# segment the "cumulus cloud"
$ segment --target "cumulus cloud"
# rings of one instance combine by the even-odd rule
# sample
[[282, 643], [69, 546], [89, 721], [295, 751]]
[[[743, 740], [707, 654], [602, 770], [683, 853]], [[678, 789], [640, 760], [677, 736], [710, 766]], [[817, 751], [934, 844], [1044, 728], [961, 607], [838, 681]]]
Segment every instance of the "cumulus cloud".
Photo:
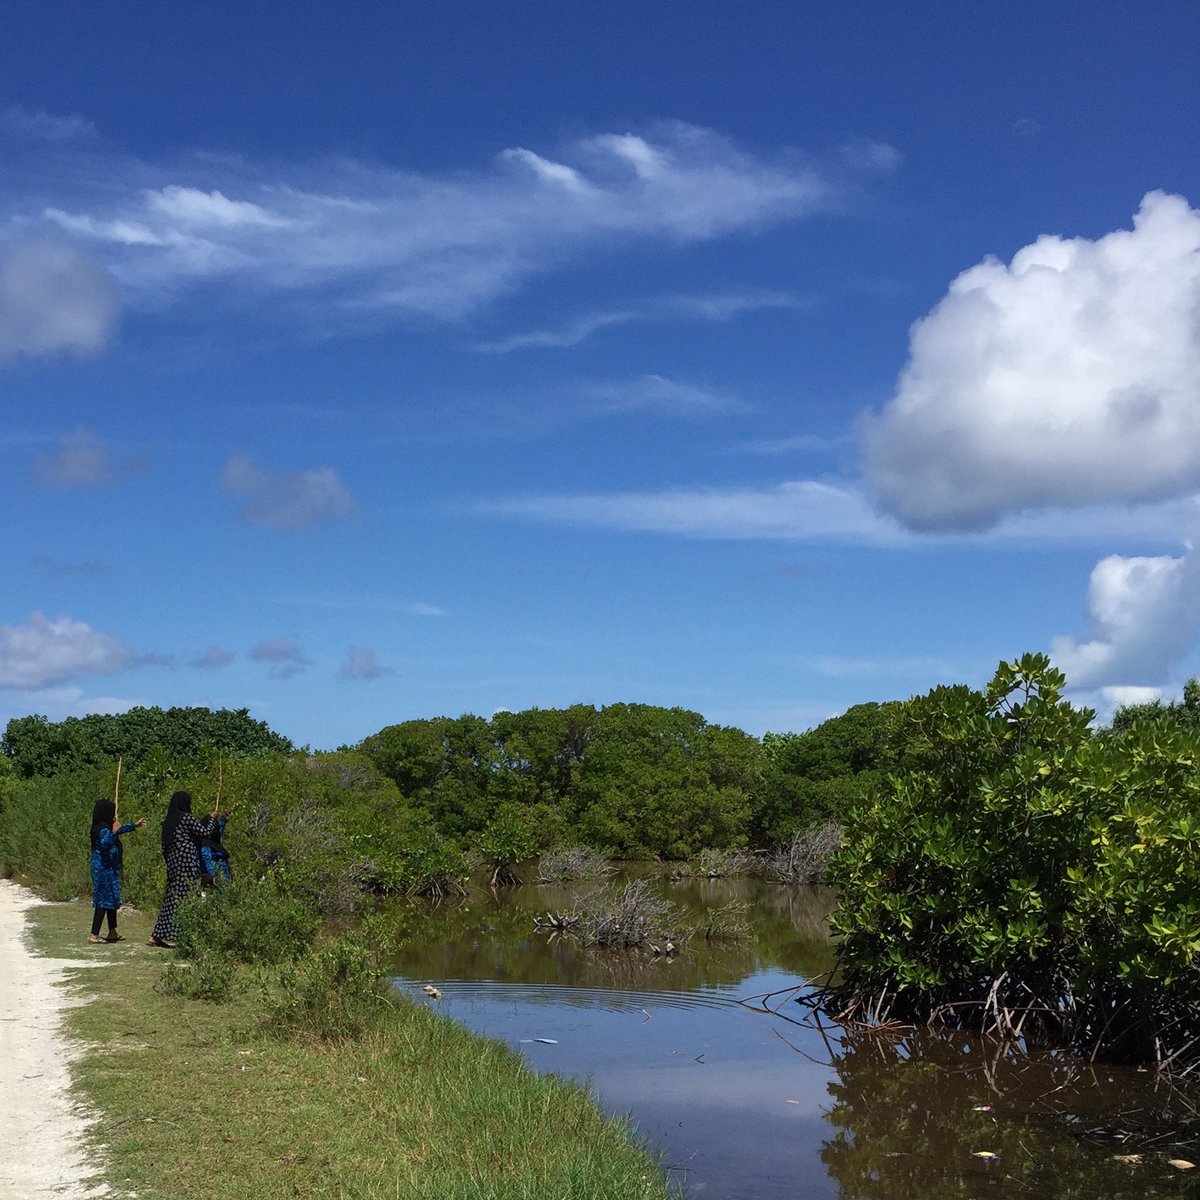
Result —
[[134, 657], [120, 637], [94, 629], [86, 623], [62, 616], [52, 620], [36, 610], [24, 625], [0, 625], [0, 687], [37, 690], [80, 677], [114, 674], [136, 664]]
[[604, 133], [574, 141], [555, 155], [519, 146], [501, 152], [489, 163], [451, 174], [420, 173], [348, 160], [268, 165], [210, 154], [164, 164], [122, 159], [96, 150], [61, 181], [56, 198], [47, 204], [44, 191], [0, 202], [0, 217], [13, 224], [49, 222], [96, 247], [136, 304], [151, 307], [175, 300], [183, 290], [213, 281], [231, 284], [230, 295], [285, 295], [309, 300], [312, 312], [338, 310], [360, 322], [368, 314], [457, 319], [582, 255], [649, 241], [683, 244], [709, 240], [837, 209], [857, 179], [896, 167], [896, 157], [884, 146], [851, 155], [836, 151], [819, 159], [789, 149], [769, 155], [749, 151], [711, 130], [667, 122], [639, 133]]
[[111, 485], [117, 477], [117, 470], [110, 447], [93, 431], [81, 425], [72, 433], [60, 438], [57, 454], [39, 456], [34, 462], [32, 476], [35, 483], [49, 488], [64, 488]]
[[234, 655], [220, 646], [215, 644], [208, 647], [204, 654], [190, 662], [189, 666], [205, 669], [219, 669], [230, 665], [234, 660]]
[[863, 425], [863, 471], [885, 508], [914, 529], [986, 528], [1007, 512], [1049, 506], [1081, 506], [1110, 501], [1142, 502], [1192, 494], [1200, 485], [1200, 216], [1180, 197], [1153, 191], [1145, 197], [1130, 230], [1117, 230], [1094, 241], [1046, 235], [1020, 250], [1008, 265], [991, 258], [959, 275], [936, 308], [912, 328], [910, 357], [890, 405]]
[[287, 679], [305, 670], [312, 663], [291, 640], [283, 638], [262, 640], [249, 651], [250, 660], [268, 665], [268, 673], [272, 678]]
[[112, 276], [97, 259], [60, 238], [29, 238], [0, 244], [0, 361], [19, 356], [42, 356], [60, 353], [94, 354], [106, 348], [116, 329], [121, 306]]
[[275, 532], [296, 530], [348, 516], [357, 508], [355, 499], [342, 483], [336, 471], [329, 466], [318, 466], [304, 470], [277, 472], [258, 468], [248, 455], [235, 455], [228, 460], [220, 474], [220, 484], [229, 497], [244, 501], [241, 512], [242, 518]]
[[1114, 554], [1101, 560], [1092, 571], [1088, 594], [1089, 629], [1085, 638], [1062, 637], [1054, 639], [1050, 652], [1074, 688], [1150, 686], [1164, 684], [1171, 667], [1185, 654], [1200, 633], [1200, 566], [1194, 551], [1180, 556], [1125, 557]]
[[355, 646], [348, 649], [346, 659], [339, 671], [339, 678], [344, 681], [366, 681], [379, 679], [393, 673], [392, 668], [386, 667], [378, 663], [374, 651], [365, 647]]

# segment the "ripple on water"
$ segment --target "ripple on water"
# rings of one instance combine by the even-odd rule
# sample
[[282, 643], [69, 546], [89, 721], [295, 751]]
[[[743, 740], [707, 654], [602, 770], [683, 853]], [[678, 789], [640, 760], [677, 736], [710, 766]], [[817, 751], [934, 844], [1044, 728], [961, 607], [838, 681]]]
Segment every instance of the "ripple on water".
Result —
[[[551, 984], [530, 984], [510, 981], [438, 979], [437, 986], [445, 998], [451, 1000], [511, 1002], [517, 1004], [554, 1005], [625, 1012], [636, 1012], [658, 1007], [680, 1010], [723, 1009], [737, 1006], [741, 995], [739, 990], [731, 988], [639, 991]], [[396, 985], [420, 998], [421, 983], [397, 977]]]

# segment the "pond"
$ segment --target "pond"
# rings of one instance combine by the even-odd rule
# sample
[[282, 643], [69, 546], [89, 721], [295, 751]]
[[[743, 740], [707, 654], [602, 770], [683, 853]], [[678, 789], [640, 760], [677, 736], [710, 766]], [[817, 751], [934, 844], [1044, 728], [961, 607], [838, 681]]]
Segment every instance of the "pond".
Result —
[[[830, 892], [744, 880], [661, 880], [655, 885], [697, 924], [707, 909], [735, 900], [750, 903], [751, 936], [735, 942], [691, 942], [675, 957], [581, 948], [573, 939], [534, 931], [535, 915], [563, 911], [595, 884], [474, 891], [464, 903], [413, 907], [404, 916], [408, 937], [395, 963], [396, 987], [477, 1031], [510, 1043], [538, 1070], [589, 1081], [606, 1111], [631, 1114], [639, 1136], [657, 1152], [686, 1197], [722, 1200], [838, 1197], [843, 1200], [935, 1200], [981, 1196], [1048, 1200], [1200, 1196], [1200, 1170], [1179, 1170], [1169, 1159], [1200, 1161], [1200, 1146], [1180, 1131], [1195, 1115], [1196, 1098], [1159, 1085], [1145, 1072], [1081, 1068], [1051, 1061], [1007, 1061], [964, 1039], [926, 1036], [891, 1042], [812, 1025], [789, 994], [833, 965], [826, 920], [833, 903]], [[775, 992], [764, 1013], [741, 1001]], [[436, 985], [443, 998], [431, 1002], [420, 989]]]

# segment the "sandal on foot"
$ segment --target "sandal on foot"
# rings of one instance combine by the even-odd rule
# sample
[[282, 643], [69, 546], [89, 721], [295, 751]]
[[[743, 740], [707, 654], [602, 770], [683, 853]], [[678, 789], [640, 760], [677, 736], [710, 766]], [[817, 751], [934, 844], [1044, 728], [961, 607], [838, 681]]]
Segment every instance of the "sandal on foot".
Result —
[[125, 940], [124, 936], [117, 933], [113, 933], [103, 938], [103, 941], [107, 943], [113, 943], [123, 941]]
[[102, 944], [106, 940], [96, 934], [89, 934], [88, 938], [88, 942], [92, 944]]
[[151, 936], [146, 943], [148, 946], [162, 948], [174, 948], [174, 944], [163, 940], [153, 936]]

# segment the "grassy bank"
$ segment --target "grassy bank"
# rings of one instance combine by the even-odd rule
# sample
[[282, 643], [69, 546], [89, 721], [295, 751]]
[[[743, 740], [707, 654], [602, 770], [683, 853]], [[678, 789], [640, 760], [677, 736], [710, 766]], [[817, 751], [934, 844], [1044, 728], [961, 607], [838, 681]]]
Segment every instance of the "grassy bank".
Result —
[[224, 1200], [276, 1197], [335, 1197], [341, 1200], [635, 1200], [670, 1196], [660, 1166], [634, 1143], [627, 1125], [604, 1118], [585, 1088], [535, 1073], [507, 1047], [469, 1033], [440, 1015], [399, 997], [376, 1013], [361, 1036], [331, 1041], [279, 1034], [257, 989], [250, 987], [220, 1006], [158, 991], [166, 954], [143, 946], [151, 922], [139, 913], [121, 912], [121, 927], [128, 940], [116, 946], [89, 947], [84, 941], [91, 910], [81, 903], [32, 908], [32, 944], [39, 953], [76, 958], [84, 953], [113, 960], [111, 969], [75, 971], [73, 983], [91, 1002], [70, 1011], [70, 1032], [91, 1046], [77, 1070], [78, 1086], [103, 1117], [97, 1128], [97, 1160], [117, 1194], [149, 1200], [220, 1196]]

